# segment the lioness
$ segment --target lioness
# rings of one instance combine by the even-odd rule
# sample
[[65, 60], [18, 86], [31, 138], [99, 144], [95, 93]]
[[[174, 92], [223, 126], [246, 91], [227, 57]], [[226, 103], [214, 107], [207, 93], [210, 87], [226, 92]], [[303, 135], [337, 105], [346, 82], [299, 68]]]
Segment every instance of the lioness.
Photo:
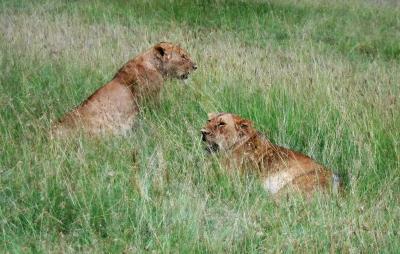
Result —
[[252, 126], [252, 122], [230, 113], [210, 113], [207, 125], [201, 131], [202, 139], [206, 144], [206, 150], [212, 153], [219, 152], [222, 157], [222, 163], [227, 166], [228, 170], [237, 169], [241, 170], [242, 172], [252, 170], [261, 176], [263, 187], [275, 197], [293, 190], [306, 194], [307, 197], [311, 197], [312, 193], [319, 189], [337, 188], [339, 185], [339, 178], [309, 157], [301, 153], [272, 144], [267, 138], [260, 133]]
[[185, 50], [179, 46], [168, 42], [161, 42], [129, 61], [117, 72], [112, 80], [100, 88], [85, 100], [82, 104], [66, 115], [53, 125], [52, 133], [56, 135], [64, 134], [78, 128], [82, 128], [84, 132], [91, 134], [100, 134], [105, 133], [122, 134], [133, 127], [133, 121], [138, 112], [140, 102], [144, 99], [151, 99], [158, 96], [163, 85], [165, 79], [170, 78], [187, 79], [189, 74], [198, 68]]

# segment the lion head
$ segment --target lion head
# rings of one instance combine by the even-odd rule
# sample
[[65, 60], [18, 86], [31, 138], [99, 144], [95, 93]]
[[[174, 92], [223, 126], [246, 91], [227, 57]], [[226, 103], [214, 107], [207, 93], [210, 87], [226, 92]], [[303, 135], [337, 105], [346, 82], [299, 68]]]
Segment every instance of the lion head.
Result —
[[170, 77], [181, 79], [187, 79], [189, 75], [192, 71], [197, 69], [197, 65], [192, 61], [187, 51], [182, 48], [178, 45], [166, 42], [161, 42], [154, 46], [154, 50], [157, 58], [161, 61], [161, 67], [162, 71], [165, 76]]
[[203, 142], [205, 142], [207, 151], [211, 152], [224, 151], [226, 152], [232, 149], [253, 137], [257, 132], [252, 126], [252, 122], [230, 113], [208, 113], [208, 122], [201, 131], [202, 137]]

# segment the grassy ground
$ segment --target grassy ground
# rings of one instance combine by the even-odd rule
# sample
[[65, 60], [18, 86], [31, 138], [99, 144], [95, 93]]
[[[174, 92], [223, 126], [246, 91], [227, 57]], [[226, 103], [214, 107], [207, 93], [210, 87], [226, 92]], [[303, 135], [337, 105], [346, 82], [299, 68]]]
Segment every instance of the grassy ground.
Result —
[[[400, 248], [399, 234], [400, 208], [400, 113], [400, 9], [396, 1], [326, 1], [318, 0], [296, 1], [142, 1], [43, 1], [1, 1], [0, 9], [0, 252], [111, 252], [120, 253], [153, 252], [345, 252], [397, 252]], [[275, 142], [308, 154], [343, 176], [346, 182], [346, 196], [329, 198], [319, 197], [309, 204], [296, 197], [276, 205], [253, 176], [227, 176], [217, 163], [204, 154], [198, 133], [210, 111], [234, 112], [254, 120], [256, 126]], [[199, 67], [186, 86], [176, 81], [168, 81], [163, 92], [161, 106], [144, 105], [135, 130], [129, 136], [92, 139], [81, 137], [65, 141], [49, 141], [47, 134], [51, 122], [79, 103], [109, 79], [124, 62], [159, 41], [178, 42], [192, 54]]]

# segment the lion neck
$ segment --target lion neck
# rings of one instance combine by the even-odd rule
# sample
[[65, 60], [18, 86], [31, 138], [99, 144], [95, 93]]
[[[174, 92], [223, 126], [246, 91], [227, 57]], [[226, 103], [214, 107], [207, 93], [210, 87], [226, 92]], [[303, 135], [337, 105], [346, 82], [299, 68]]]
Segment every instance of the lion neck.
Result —
[[164, 68], [165, 64], [164, 64], [163, 60], [158, 57], [154, 55], [153, 54], [151, 61], [155, 69], [162, 75], [163, 79], [166, 79], [168, 75], [167, 70]]
[[241, 168], [243, 170], [254, 170], [262, 174], [268, 174], [269, 171], [274, 170], [273, 165], [275, 158], [283, 158], [288, 156], [284, 153], [280, 147], [275, 145], [268, 140], [263, 134], [257, 132], [246, 140], [236, 145], [231, 151], [230, 156], [234, 158], [236, 167]]
[[147, 52], [129, 61], [121, 68], [118, 71], [115, 75], [113, 81], [129, 86], [133, 86], [142, 83], [139, 81], [151, 81], [156, 75], [157, 80], [161, 74], [161, 81], [165, 79], [166, 75], [166, 72], [163, 67], [163, 63], [160, 58], [156, 57], [155, 53], [153, 49], [152, 49]]
[[239, 141], [235, 144], [227, 155], [234, 158], [236, 166], [240, 168], [247, 167], [251, 166], [253, 169], [255, 165], [247, 165], [250, 164], [254, 164], [264, 152], [267, 148], [268, 144], [267, 140], [258, 132], [253, 133], [255, 134], [250, 135], [247, 139]]
[[251, 135], [246, 139], [235, 144], [232, 149], [232, 152], [236, 154], [242, 154], [246, 156], [250, 154], [256, 154], [261, 151], [265, 150], [270, 143], [261, 133], [257, 132], [255, 132], [255, 133]]

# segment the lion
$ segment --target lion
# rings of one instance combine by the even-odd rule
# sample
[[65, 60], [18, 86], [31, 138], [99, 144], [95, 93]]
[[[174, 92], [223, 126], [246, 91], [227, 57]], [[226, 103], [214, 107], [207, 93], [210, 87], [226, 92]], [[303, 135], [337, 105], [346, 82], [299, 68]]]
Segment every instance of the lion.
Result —
[[301, 153], [273, 144], [262, 134], [255, 129], [251, 121], [230, 113], [210, 113], [207, 124], [201, 131], [202, 136], [202, 140], [206, 145], [206, 150], [210, 153], [218, 153], [224, 166], [230, 171], [237, 169], [241, 172], [253, 172], [260, 176], [264, 189], [270, 193], [273, 197], [278, 198], [284, 194], [288, 194], [293, 192], [304, 194], [308, 199], [318, 190], [329, 190], [330, 188], [335, 191], [339, 188], [340, 182], [339, 177], [309, 157]]
[[140, 104], [144, 100], [153, 100], [158, 97], [163, 86], [164, 81], [169, 78], [176, 78], [182, 80], [187, 79], [190, 73], [197, 69], [197, 65], [192, 61], [187, 51], [177, 45], [167, 42], [160, 42], [145, 52], [128, 61], [114, 76], [112, 80], [101, 87], [92, 94], [80, 105], [56, 122], [52, 127], [52, 134], [59, 136], [70, 132], [77, 129], [81, 129], [86, 133], [95, 135], [107, 133], [116, 134], [124, 134], [133, 127], [134, 121], [138, 113]]

